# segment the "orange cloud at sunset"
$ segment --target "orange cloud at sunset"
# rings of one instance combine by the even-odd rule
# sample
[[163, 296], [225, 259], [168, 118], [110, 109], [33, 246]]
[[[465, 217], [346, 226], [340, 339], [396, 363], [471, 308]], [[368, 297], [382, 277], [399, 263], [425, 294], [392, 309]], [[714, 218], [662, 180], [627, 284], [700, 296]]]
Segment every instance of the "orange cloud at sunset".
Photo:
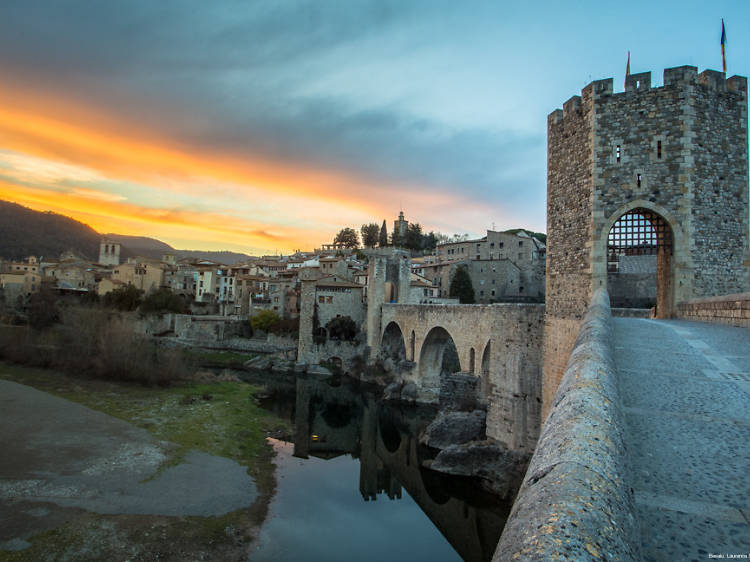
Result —
[[[0, 91], [0, 149], [14, 151], [5, 155], [16, 175], [0, 185], [0, 197], [39, 210], [52, 210], [83, 221], [99, 231], [157, 237], [170, 243], [200, 249], [232, 248], [253, 253], [277, 250], [285, 252], [327, 243], [340, 228], [392, 217], [399, 204], [418, 206], [423, 213], [438, 208], [466, 206], [466, 202], [451, 195], [432, 193], [427, 201], [413, 190], [371, 184], [368, 179], [277, 160], [214, 153], [203, 147], [184, 147], [149, 130], [136, 130], [133, 124], [122, 124], [112, 115], [102, 115], [60, 98], [49, 99], [18, 89]], [[110, 185], [119, 182], [139, 182], [139, 193], [119, 192]]]
[[[197, 244], [193, 249], [216, 248], [216, 240], [221, 240], [224, 244], [222, 248], [244, 251], [252, 247], [304, 247], [309, 242], [308, 233], [292, 228], [283, 228], [271, 233], [263, 229], [264, 225], [251, 224], [245, 220], [203, 212], [173, 211], [147, 208], [125, 203], [94, 198], [87, 194], [67, 194], [63, 197], [50, 197], [50, 191], [0, 182], [0, 199], [11, 200], [36, 210], [49, 210], [74, 217], [100, 232], [132, 233], [154, 237], [164, 240], [181, 240]], [[328, 236], [321, 232], [320, 236]]]

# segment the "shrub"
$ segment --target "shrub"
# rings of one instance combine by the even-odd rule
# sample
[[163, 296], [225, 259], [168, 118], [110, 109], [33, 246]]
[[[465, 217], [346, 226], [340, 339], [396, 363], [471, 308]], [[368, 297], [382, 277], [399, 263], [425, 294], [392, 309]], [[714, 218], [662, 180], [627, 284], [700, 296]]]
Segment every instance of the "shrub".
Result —
[[143, 291], [131, 285], [126, 285], [112, 290], [104, 296], [104, 304], [109, 307], [124, 311], [132, 311], [137, 309], [140, 304], [142, 299]]
[[260, 310], [257, 314], [250, 319], [253, 330], [269, 331], [282, 320], [281, 319], [278, 314], [271, 310]]
[[57, 306], [57, 299], [55, 294], [51, 289], [45, 288], [31, 295], [29, 299], [28, 312], [28, 322], [31, 327], [36, 330], [43, 330], [59, 322], [60, 316]]
[[280, 319], [271, 329], [272, 332], [277, 335], [289, 335], [298, 334], [299, 330], [299, 317], [294, 319]]
[[331, 319], [325, 326], [329, 336], [331, 339], [335, 339], [349, 341], [353, 340], [357, 334], [358, 330], [356, 324], [352, 318], [348, 316], [342, 316]]
[[19, 363], [42, 367], [50, 367], [78, 375], [84, 374], [100, 378], [131, 381], [154, 385], [166, 386], [173, 380], [182, 378], [192, 373], [194, 367], [181, 350], [162, 348], [154, 342], [135, 333], [132, 323], [133, 317], [103, 309], [74, 306], [61, 308], [61, 323], [40, 331], [30, 329], [26, 327], [7, 327], [0, 329], [0, 357]]
[[143, 314], [157, 314], [170, 312], [180, 314], [186, 313], [188, 307], [183, 297], [175, 293], [171, 289], [165, 288], [160, 288], [146, 296], [140, 304], [139, 311]]

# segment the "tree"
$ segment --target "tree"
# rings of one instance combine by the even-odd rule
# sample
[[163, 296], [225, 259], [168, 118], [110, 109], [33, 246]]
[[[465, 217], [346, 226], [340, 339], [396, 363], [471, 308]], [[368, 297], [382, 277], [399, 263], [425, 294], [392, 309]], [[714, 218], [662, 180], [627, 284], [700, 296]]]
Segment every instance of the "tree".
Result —
[[355, 248], [359, 247], [359, 238], [357, 233], [353, 228], [346, 227], [339, 232], [334, 239], [334, 244], [340, 244], [347, 248]]
[[273, 327], [281, 321], [280, 316], [271, 310], [260, 310], [257, 315], [253, 316], [250, 320], [253, 330], [261, 330], [266, 332], [270, 331]]
[[371, 224], [362, 225], [361, 229], [362, 241], [363, 246], [367, 248], [373, 248], [378, 242], [379, 233], [380, 229], [376, 223], [369, 223]]
[[438, 242], [438, 235], [435, 234], [434, 231], [430, 231], [429, 233], [423, 236], [423, 241], [422, 245], [424, 250], [431, 251], [435, 250], [436, 246]]
[[155, 314], [167, 312], [173, 312], [179, 314], [185, 313], [187, 309], [186, 303], [182, 297], [171, 290], [167, 288], [161, 288], [146, 296], [143, 300], [139, 309], [142, 314]]
[[400, 247], [403, 245], [403, 241], [400, 236], [397, 230], [394, 229], [393, 233], [391, 235], [391, 239], [390, 241], [392, 246], [396, 247]]
[[404, 241], [403, 242], [405, 247], [410, 250], [417, 251], [422, 250], [422, 231], [420, 223], [409, 223]]
[[356, 324], [352, 318], [348, 316], [342, 316], [331, 319], [325, 326], [329, 336], [331, 339], [335, 339], [348, 341], [353, 340], [357, 333], [357, 328]]
[[125, 285], [112, 290], [104, 296], [104, 305], [111, 307], [119, 309], [117, 310], [130, 311], [135, 310], [140, 304], [143, 291], [132, 285]]
[[452, 277], [449, 290], [452, 298], [459, 298], [460, 304], [471, 304], [475, 303], [475, 296], [470, 275], [466, 266], [464, 265], [459, 265], [455, 270]]
[[386, 225], [386, 221], [384, 220], [381, 227], [379, 235], [378, 244], [379, 247], [386, 247], [388, 244], [388, 234]]

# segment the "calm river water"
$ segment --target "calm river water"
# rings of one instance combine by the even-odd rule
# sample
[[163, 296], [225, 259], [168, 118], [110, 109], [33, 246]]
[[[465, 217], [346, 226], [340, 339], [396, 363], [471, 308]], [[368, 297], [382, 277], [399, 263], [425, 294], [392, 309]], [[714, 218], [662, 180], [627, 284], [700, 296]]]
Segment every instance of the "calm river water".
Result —
[[255, 561], [419, 561], [490, 560], [512, 504], [480, 490], [477, 480], [446, 476], [424, 468], [422, 463], [435, 453], [418, 444], [418, 435], [437, 413], [433, 408], [399, 406], [377, 400], [375, 391], [346, 377], [327, 378], [292, 377], [273, 384], [263, 406], [294, 422], [295, 433], [292, 441], [271, 440], [277, 452], [278, 488], [251, 559]]

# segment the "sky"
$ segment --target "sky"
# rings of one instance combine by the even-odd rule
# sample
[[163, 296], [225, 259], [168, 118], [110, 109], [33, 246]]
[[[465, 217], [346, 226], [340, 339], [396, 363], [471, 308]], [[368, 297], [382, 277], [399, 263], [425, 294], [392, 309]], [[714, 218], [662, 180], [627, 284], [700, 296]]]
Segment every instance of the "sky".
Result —
[[254, 254], [287, 253], [328, 243], [341, 228], [388, 220], [389, 230], [399, 211], [426, 231], [483, 235], [488, 228], [546, 230], [546, 116], [592, 80], [614, 77], [615, 92], [622, 91], [628, 50], [632, 72], [652, 71], [652, 84], [661, 85], [663, 68], [685, 65], [721, 70], [721, 17], [727, 26], [727, 75], [750, 73], [750, 2], [533, 2], [413, 0], [152, 1], [4, 0], [0, 6], [0, 199], [71, 216], [102, 232], [151, 236], [182, 249], [226, 249]]

